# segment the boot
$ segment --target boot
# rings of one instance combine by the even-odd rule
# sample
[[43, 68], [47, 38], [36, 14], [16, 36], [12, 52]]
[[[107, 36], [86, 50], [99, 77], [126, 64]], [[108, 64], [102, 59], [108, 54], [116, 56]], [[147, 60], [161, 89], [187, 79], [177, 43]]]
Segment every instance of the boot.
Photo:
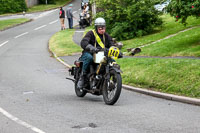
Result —
[[82, 72], [81, 73], [79, 80], [77, 84], [77, 88], [82, 89], [84, 85], [84, 81], [86, 73]]

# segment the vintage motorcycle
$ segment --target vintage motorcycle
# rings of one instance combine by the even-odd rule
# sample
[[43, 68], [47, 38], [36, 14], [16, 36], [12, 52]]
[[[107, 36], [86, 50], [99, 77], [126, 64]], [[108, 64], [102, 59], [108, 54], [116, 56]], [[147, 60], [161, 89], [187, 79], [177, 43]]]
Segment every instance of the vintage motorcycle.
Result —
[[82, 29], [88, 26], [90, 26], [91, 22], [91, 18], [89, 13], [87, 12], [88, 13], [83, 14], [85, 13], [80, 13], [79, 16], [80, 17], [79, 24], [79, 28]]
[[94, 59], [94, 63], [90, 65], [89, 71], [86, 76], [84, 80], [85, 80], [85, 83], [83, 89], [78, 89], [77, 84], [79, 80], [82, 68], [83, 63], [79, 60], [78, 60], [74, 62], [74, 66], [70, 69], [69, 68], [69, 72], [74, 78], [73, 80], [75, 84], [75, 92], [78, 97], [83, 97], [88, 93], [90, 93], [96, 95], [103, 95], [104, 102], [109, 105], [112, 105], [116, 103], [120, 96], [122, 87], [122, 82], [120, 66], [114, 61], [119, 58], [120, 53], [119, 49], [113, 46], [108, 49], [109, 50], [104, 49], [98, 52], [93, 55]]

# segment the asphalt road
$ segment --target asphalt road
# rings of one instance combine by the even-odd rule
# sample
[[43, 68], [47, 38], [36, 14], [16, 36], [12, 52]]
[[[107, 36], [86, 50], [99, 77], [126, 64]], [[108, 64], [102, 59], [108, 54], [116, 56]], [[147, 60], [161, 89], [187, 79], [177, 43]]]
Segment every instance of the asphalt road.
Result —
[[[58, 10], [55, 11], [40, 17], [26, 24], [0, 32], [0, 133], [71, 133], [76, 132], [91, 133], [95, 132], [100, 133], [167, 133], [171, 132], [176, 133], [196, 133], [200, 132], [200, 107], [192, 105], [175, 102], [157, 98], [125, 90], [123, 90], [119, 101], [113, 106], [109, 106], [104, 104], [102, 96], [95, 96], [88, 94], [83, 98], [76, 97], [74, 90], [74, 86], [72, 82], [65, 79], [68, 74], [66, 67], [52, 57], [48, 50], [48, 41], [51, 36], [60, 30], [60, 23], [58, 19]], [[78, 19], [78, 13], [80, 8], [80, 4], [78, 0], [75, 0], [73, 10]]]

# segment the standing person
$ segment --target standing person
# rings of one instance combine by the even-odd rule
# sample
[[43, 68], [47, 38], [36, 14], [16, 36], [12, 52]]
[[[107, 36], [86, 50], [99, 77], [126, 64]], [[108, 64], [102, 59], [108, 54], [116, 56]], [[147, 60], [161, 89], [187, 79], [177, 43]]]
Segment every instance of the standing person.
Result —
[[67, 9], [66, 13], [68, 20], [69, 25], [69, 29], [73, 29], [73, 20], [72, 7], [74, 5], [70, 4], [68, 9]]
[[83, 13], [85, 20], [85, 24], [88, 26], [90, 26], [90, 20], [91, 22], [90, 18], [89, 9], [88, 3], [86, 3], [83, 8]]
[[65, 30], [65, 22], [64, 24], [65, 20], [65, 12], [62, 7], [60, 7], [59, 18], [60, 18], [61, 26], [61, 30]]
[[84, 14], [88, 13], [89, 9], [88, 3], [86, 3], [83, 8], [83, 12]]
[[81, 9], [83, 10], [85, 4], [84, 4], [83, 0], [81, 0]]

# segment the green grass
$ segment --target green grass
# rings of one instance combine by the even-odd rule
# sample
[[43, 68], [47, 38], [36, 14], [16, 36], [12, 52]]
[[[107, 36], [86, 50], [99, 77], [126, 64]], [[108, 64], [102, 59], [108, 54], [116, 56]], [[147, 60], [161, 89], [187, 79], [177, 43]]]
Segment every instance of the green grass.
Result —
[[[177, 59], [143, 58], [123, 58], [118, 61], [124, 73], [122, 75], [123, 79], [123, 83], [138, 87], [145, 88], [158, 91], [163, 92], [192, 97], [200, 98], [200, 73], [199, 68], [200, 64], [200, 60], [196, 59]], [[191, 56], [200, 57], [200, 27], [198, 27], [193, 29], [180, 33], [175, 36], [150, 45], [142, 48], [142, 52], [136, 56], [173, 56], [171, 57], [180, 56]], [[123, 42], [124, 44], [123, 51], [126, 51], [126, 48], [133, 48], [137, 47], [165, 38], [165, 37], [191, 27], [200, 25], [200, 20], [193, 17], [188, 18], [188, 24], [186, 27], [179, 23], [174, 21], [174, 19], [168, 15], [163, 15], [162, 17], [164, 21], [163, 27], [158, 28], [155, 33], [145, 36], [124, 41]]]
[[119, 63], [121, 67], [123, 72], [122, 75], [123, 79], [123, 83], [126, 84], [134, 86], [143, 88], [147, 88], [153, 90], [174, 94], [200, 98], [200, 73], [199, 68], [200, 64], [200, 60], [190, 59], [170, 59], [140, 58], [125, 58], [123, 59], [119, 59], [118, 62]]
[[[49, 42], [49, 49], [58, 56], [65, 56], [72, 55], [76, 53], [80, 53], [82, 52], [82, 48], [73, 42], [73, 35], [75, 31], [75, 29], [69, 29], [62, 31], [58, 32], [54, 35], [51, 38]], [[87, 27], [85, 30], [83, 37], [89, 30], [92, 30], [92, 27]]]
[[139, 54], [137, 55], [150, 56], [191, 56], [200, 57], [200, 27], [187, 31], [183, 32], [169, 39], [163, 40], [157, 43], [142, 48], [142, 52]]
[[49, 42], [49, 49], [58, 56], [63, 56], [72, 55], [74, 53], [80, 53], [82, 51], [81, 47], [74, 43], [73, 40], [73, 35], [75, 30], [73, 29], [69, 29], [59, 32], [52, 36], [52, 37]]
[[141, 37], [128, 40], [122, 41], [124, 45], [122, 50], [123, 52], [127, 52], [126, 48], [135, 48], [143, 45], [148, 44], [157, 40], [164, 38], [169, 35], [174, 34], [182, 30], [195, 26], [200, 25], [200, 19], [197, 19], [193, 17], [189, 17], [187, 20], [188, 25], [187, 23], [186, 27], [182, 24], [178, 22], [175, 22], [175, 19], [167, 14], [161, 16], [164, 22], [163, 26], [159, 28], [155, 29], [155, 32], [149, 35]]
[[59, 7], [64, 5], [68, 3], [70, 0], [56, 0], [56, 4], [49, 4], [45, 5], [47, 4], [37, 5], [32, 7], [28, 9], [28, 12], [32, 12], [43, 11], [55, 8], [59, 8]]
[[29, 21], [30, 19], [25, 18], [21, 18], [19, 19], [15, 19], [5, 20], [1, 20], [0, 23], [0, 30], [2, 30], [6, 29], [10, 27], [12, 27], [19, 24]]

